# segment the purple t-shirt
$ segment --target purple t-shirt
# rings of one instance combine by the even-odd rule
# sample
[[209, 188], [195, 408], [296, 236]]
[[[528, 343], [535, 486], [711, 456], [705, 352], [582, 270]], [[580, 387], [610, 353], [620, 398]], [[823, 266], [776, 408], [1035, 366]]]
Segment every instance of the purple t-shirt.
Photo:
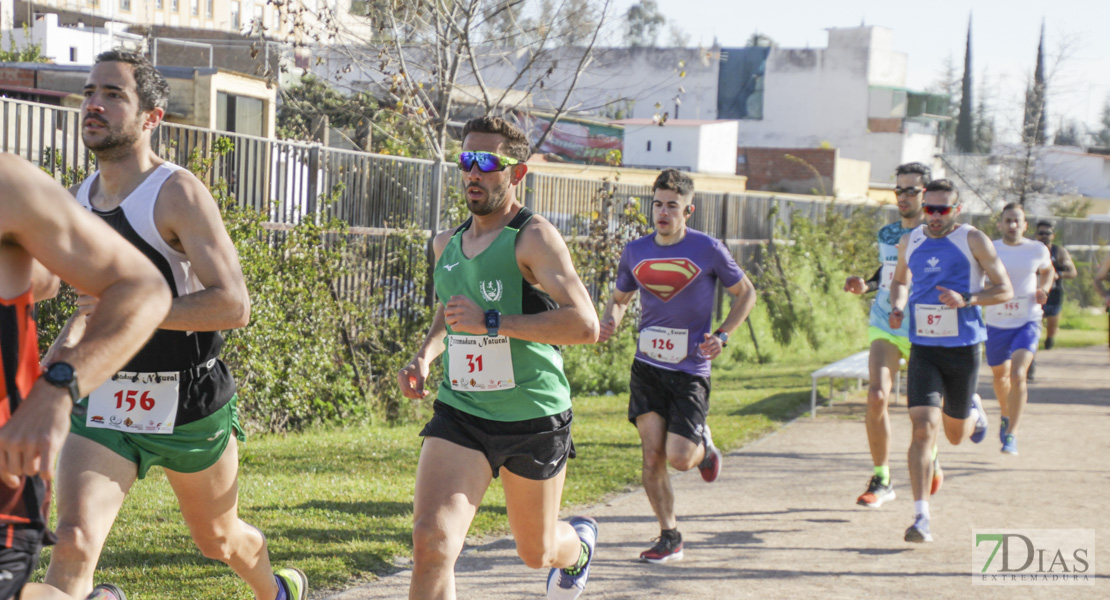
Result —
[[681, 371], [700, 376], [710, 376], [710, 362], [700, 355], [698, 347], [711, 328], [716, 283], [719, 279], [725, 287], [732, 287], [745, 276], [723, 243], [701, 232], [688, 229], [683, 240], [673, 246], [661, 246], [655, 243], [655, 232], [629, 243], [622, 252], [615, 288], [622, 292], [640, 291], [642, 310], [639, 344], [635, 359], [666, 369]]

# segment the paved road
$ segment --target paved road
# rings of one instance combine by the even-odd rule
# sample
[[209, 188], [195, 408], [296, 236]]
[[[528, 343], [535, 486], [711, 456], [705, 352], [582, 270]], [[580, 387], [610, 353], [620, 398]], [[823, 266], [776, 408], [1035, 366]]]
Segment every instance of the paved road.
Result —
[[[818, 419], [801, 418], [772, 435], [727, 456], [721, 478], [714, 484], [703, 483], [695, 470], [673, 476], [677, 507], [686, 546], [683, 562], [651, 566], [635, 560], [659, 531], [645, 495], [638, 490], [586, 511], [600, 521], [599, 545], [584, 599], [693, 598], [697, 599], [774, 598], [958, 597], [991, 598], [1110, 598], [1110, 359], [1105, 348], [1059, 349], [1041, 353], [1016, 457], [1000, 454], [997, 434], [998, 410], [985, 364], [979, 388], [991, 417], [991, 433], [981, 445], [941, 443], [940, 456], [947, 480], [931, 504], [935, 543], [919, 545], [902, 542], [903, 531], [912, 523], [912, 501], [905, 462], [910, 430], [904, 403], [893, 408], [892, 473], [899, 498], [874, 511], [853, 504], [864, 489], [871, 472], [863, 422], [864, 398], [858, 393], [818, 411]], [[1091, 587], [971, 585], [972, 528], [1095, 529], [1096, 579]], [[457, 564], [458, 598], [507, 599], [542, 598], [546, 573], [529, 570], [517, 559], [511, 538], [468, 549]], [[409, 570], [333, 596], [328, 600], [365, 600], [407, 597]]]

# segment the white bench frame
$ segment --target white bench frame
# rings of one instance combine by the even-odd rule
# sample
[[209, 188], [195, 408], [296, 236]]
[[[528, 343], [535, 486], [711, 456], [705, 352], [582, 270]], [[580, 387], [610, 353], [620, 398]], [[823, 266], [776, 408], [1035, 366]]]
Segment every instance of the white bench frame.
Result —
[[[812, 380], [811, 399], [811, 418], [816, 418], [817, 398], [817, 380], [822, 377], [830, 377], [829, 405], [832, 405], [835, 378], [853, 378], [857, 380], [857, 389], [861, 386], [863, 381], [870, 379], [869, 366], [869, 350], [865, 350], [830, 364], [811, 373]], [[905, 365], [905, 359], [900, 359], [900, 368], [895, 374], [895, 379], [893, 388], [894, 396], [891, 404], [897, 404], [900, 389], [901, 367]]]

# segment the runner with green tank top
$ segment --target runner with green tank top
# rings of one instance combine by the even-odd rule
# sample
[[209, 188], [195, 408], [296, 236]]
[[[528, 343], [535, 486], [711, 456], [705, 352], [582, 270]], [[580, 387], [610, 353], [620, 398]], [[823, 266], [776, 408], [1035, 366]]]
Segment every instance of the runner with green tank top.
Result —
[[[519, 421], [558, 414], [570, 409], [570, 388], [562, 369], [562, 356], [553, 345], [500, 336], [491, 337], [484, 335], [458, 334], [448, 325], [447, 348], [444, 357], [445, 378], [440, 387], [438, 400], [466, 413], [494, 421]], [[520, 271], [514, 250], [520, 229], [534, 216], [528, 208], [522, 208], [490, 246], [471, 260], [464, 255], [461, 242], [463, 233], [472, 226], [472, 218], [457, 229], [438, 261], [434, 276], [437, 295], [444, 305], [456, 294], [475, 299], [483, 310], [495, 310], [502, 314], [534, 314], [554, 308], [554, 304], [550, 297], [527, 282]]]
[[[531, 568], [548, 568], [547, 597], [554, 600], [574, 600], [584, 591], [595, 546], [598, 525], [589, 517], [575, 517], [563, 523], [558, 518], [567, 460], [573, 457], [571, 396], [557, 346], [595, 342], [599, 325], [592, 301], [574, 269], [563, 237], [550, 222], [523, 207], [514, 197], [527, 172], [530, 145], [523, 131], [499, 117], [481, 117], [466, 123], [458, 166], [464, 172], [463, 189], [471, 218], [455, 230], [442, 231], [432, 240], [436, 259], [434, 275], [439, 306], [427, 336], [411, 362], [397, 374], [401, 391], [409, 399], [423, 399], [430, 363], [443, 353], [444, 376], [430, 419], [420, 434], [425, 437], [418, 462], [414, 499], [413, 568], [409, 598], [449, 600], [455, 598], [454, 567], [483, 494], [495, 477], [501, 477], [510, 527], [521, 559]], [[476, 589], [463, 595], [480, 596]]]
[[[898, 259], [898, 245], [901, 237], [923, 223], [922, 200], [925, 186], [930, 182], [931, 169], [926, 165], [914, 162], [901, 165], [896, 169], [896, 185], [894, 189], [900, 220], [882, 227], [878, 232], [879, 269], [868, 281], [856, 276], [848, 277], [843, 290], [859, 295], [873, 291], [878, 291], [870, 309], [868, 333], [869, 343], [869, 382], [865, 423], [871, 457], [873, 461], [873, 472], [866, 491], [857, 498], [857, 504], [871, 508], [877, 508], [896, 497], [889, 469], [889, 451], [891, 428], [888, 408], [895, 374], [899, 371], [901, 359], [908, 359], [910, 348], [908, 322], [898, 329], [889, 326], [890, 300], [890, 285]], [[932, 493], [937, 493], [944, 478], [934, 451], [934, 477], [932, 483]]]

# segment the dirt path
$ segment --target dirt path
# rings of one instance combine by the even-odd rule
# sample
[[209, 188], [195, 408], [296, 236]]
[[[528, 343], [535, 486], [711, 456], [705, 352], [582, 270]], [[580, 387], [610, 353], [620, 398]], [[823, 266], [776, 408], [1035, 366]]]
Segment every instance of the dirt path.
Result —
[[[864, 489], [871, 472], [863, 422], [864, 398], [858, 393], [818, 411], [818, 419], [801, 418], [770, 436], [728, 455], [719, 482], [706, 485], [695, 470], [673, 476], [677, 509], [685, 543], [685, 560], [665, 565], [640, 564], [635, 559], [659, 530], [643, 491], [629, 493], [587, 511], [600, 522], [599, 546], [584, 600], [665, 597], [698, 599], [769, 598], [963, 597], [986, 598], [1110, 598], [1110, 359], [1105, 348], [1042, 351], [1019, 442], [1019, 457], [999, 453], [998, 408], [984, 364], [979, 389], [991, 418], [991, 432], [981, 445], [941, 443], [940, 458], [947, 480], [931, 503], [933, 543], [920, 545], [902, 542], [903, 531], [912, 523], [912, 500], [905, 461], [910, 430], [904, 402], [893, 408], [892, 473], [898, 498], [874, 511], [853, 504]], [[1099, 574], [1093, 586], [972, 586], [971, 579], [972, 530], [989, 528], [1096, 529], [1095, 572]], [[511, 538], [467, 550], [457, 563], [457, 597], [491, 599], [543, 598], [546, 573], [529, 570], [517, 559]], [[410, 572], [406, 571], [332, 597], [328, 600], [364, 600], [407, 597]]]

